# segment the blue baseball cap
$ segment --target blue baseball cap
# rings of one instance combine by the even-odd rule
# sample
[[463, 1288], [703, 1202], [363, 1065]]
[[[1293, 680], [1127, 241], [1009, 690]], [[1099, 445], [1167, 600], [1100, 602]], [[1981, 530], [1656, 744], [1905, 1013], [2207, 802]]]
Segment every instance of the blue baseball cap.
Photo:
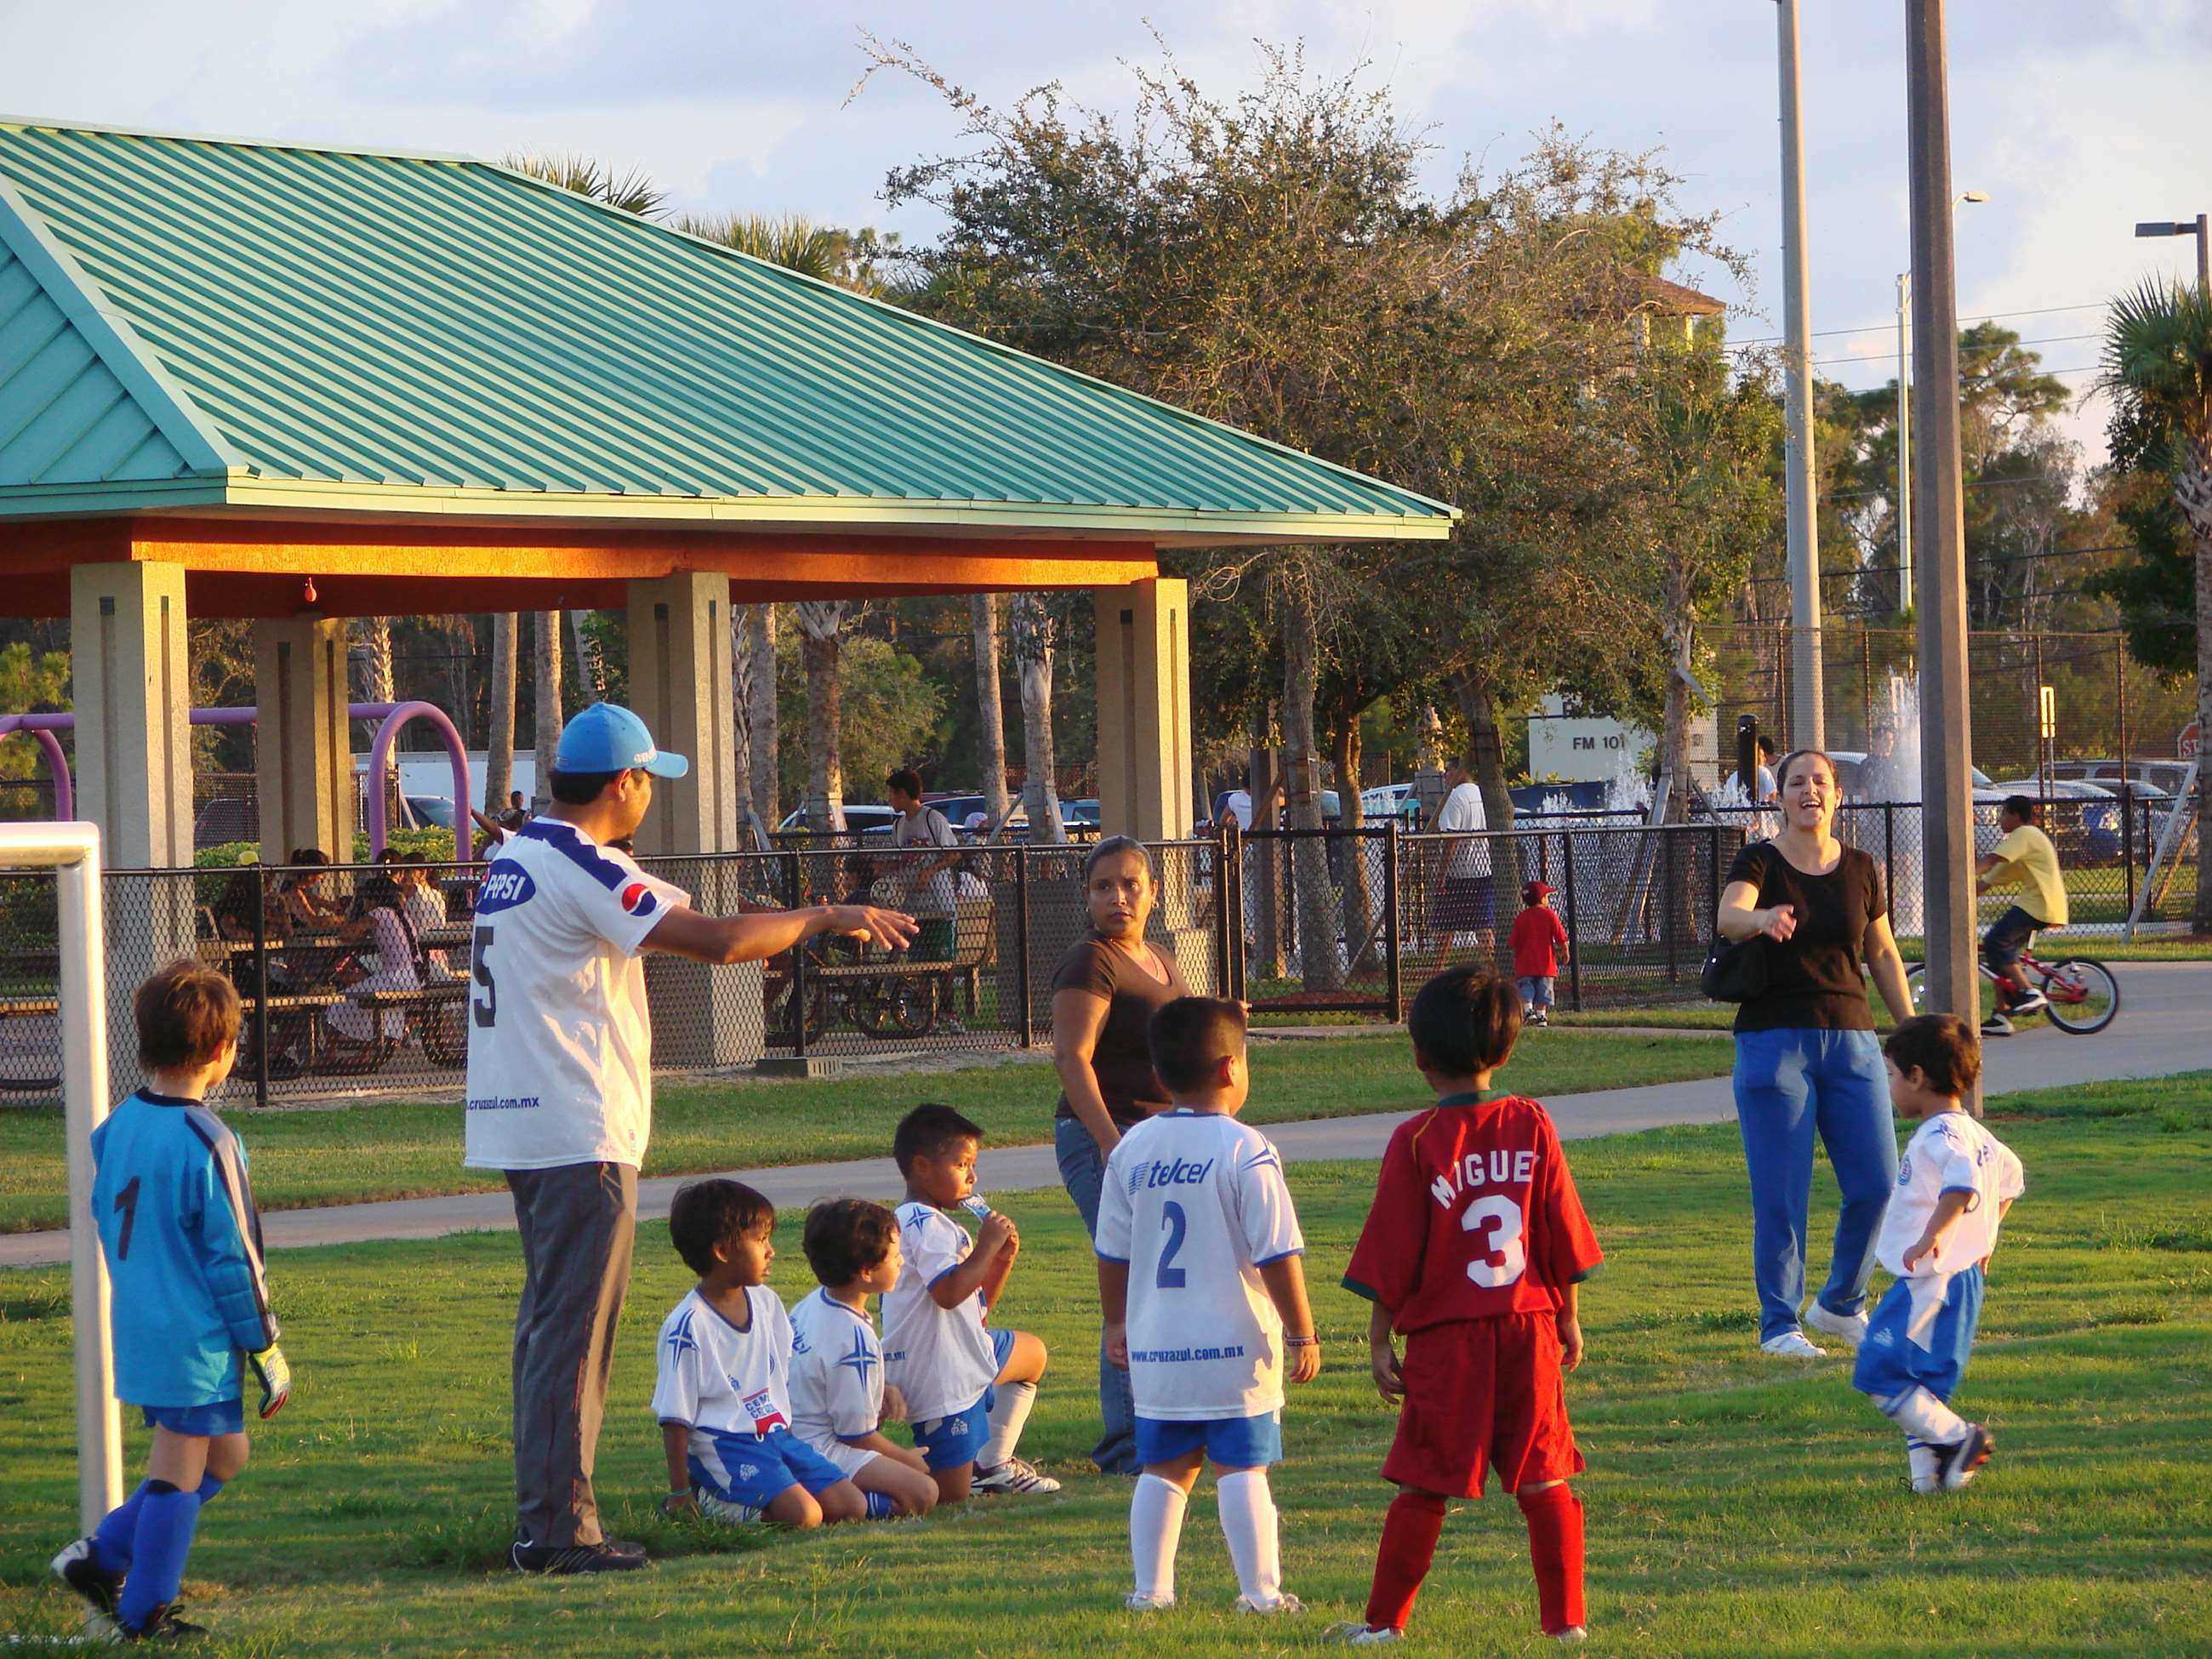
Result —
[[645, 723], [629, 709], [605, 702], [592, 704], [565, 724], [553, 764], [562, 773], [592, 774], [642, 769], [656, 776], [672, 779], [685, 776], [690, 767], [686, 757], [658, 750]]

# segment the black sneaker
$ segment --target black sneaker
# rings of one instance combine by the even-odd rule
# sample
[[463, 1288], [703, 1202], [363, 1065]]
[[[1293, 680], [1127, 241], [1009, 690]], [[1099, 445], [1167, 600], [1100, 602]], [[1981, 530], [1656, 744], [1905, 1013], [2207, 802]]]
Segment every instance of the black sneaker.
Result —
[[93, 1538], [84, 1537], [68, 1544], [51, 1562], [51, 1571], [97, 1615], [112, 1620], [116, 1613], [123, 1582], [122, 1576], [107, 1574], [98, 1566]]
[[150, 1613], [143, 1625], [135, 1629], [118, 1622], [114, 1625], [114, 1639], [125, 1642], [149, 1641], [171, 1642], [197, 1639], [209, 1634], [205, 1627], [185, 1621], [177, 1613], [178, 1603], [158, 1604]]
[[1984, 1036], [2001, 1036], [2013, 1035], [2014, 1030], [2009, 1018], [2002, 1012], [1991, 1013], [1984, 1018], [1980, 1027], [1980, 1034]]
[[1944, 1492], [1954, 1492], [1964, 1486], [1989, 1460], [1994, 1450], [1994, 1438], [1981, 1425], [1969, 1424], [1964, 1439], [1936, 1448], [1937, 1484]]
[[507, 1564], [514, 1571], [544, 1576], [560, 1576], [633, 1571], [645, 1568], [649, 1562], [644, 1546], [631, 1542], [609, 1539], [592, 1543], [567, 1546], [532, 1545], [518, 1541], [511, 1547]]

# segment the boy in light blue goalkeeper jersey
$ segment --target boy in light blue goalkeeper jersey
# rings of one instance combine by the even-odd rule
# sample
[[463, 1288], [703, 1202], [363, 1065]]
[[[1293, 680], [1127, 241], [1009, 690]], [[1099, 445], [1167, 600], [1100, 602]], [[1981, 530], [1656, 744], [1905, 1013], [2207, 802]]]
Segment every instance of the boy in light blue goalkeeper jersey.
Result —
[[243, 1410], [243, 1375], [249, 1368], [260, 1387], [259, 1416], [270, 1418], [289, 1399], [289, 1376], [266, 1291], [260, 1235], [242, 1146], [203, 1099], [228, 1075], [236, 1060], [240, 1004], [228, 979], [195, 962], [179, 961], [157, 972], [139, 988], [133, 1004], [148, 1085], [125, 1099], [94, 1133], [93, 1212], [112, 1285], [112, 1328], [117, 1397], [140, 1408], [153, 1435], [147, 1480], [89, 1535], [57, 1555], [52, 1571], [91, 1607], [95, 1621], [124, 1639], [175, 1639], [201, 1633], [176, 1613], [180, 1579], [201, 1509], [242, 1470], [248, 1455]]

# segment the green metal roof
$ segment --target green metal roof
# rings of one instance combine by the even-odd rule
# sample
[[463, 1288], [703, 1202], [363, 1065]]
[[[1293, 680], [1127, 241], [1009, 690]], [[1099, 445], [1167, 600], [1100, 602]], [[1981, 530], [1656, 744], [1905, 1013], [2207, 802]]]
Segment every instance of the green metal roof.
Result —
[[477, 161], [172, 137], [0, 120], [0, 514], [182, 505], [272, 506], [898, 527], [908, 526], [1128, 534], [1161, 541], [1443, 536], [1455, 514], [1443, 504]]

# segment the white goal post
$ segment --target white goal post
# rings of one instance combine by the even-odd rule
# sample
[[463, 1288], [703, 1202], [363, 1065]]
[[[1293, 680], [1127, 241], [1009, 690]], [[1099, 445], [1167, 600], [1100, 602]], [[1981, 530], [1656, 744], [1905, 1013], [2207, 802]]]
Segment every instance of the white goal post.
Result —
[[0, 823], [0, 867], [53, 869], [57, 875], [58, 920], [58, 1000], [70, 1223], [81, 1523], [88, 1533], [122, 1499], [121, 1416], [114, 1397], [109, 1282], [91, 1202], [94, 1174], [90, 1136], [109, 1110], [106, 983], [100, 830], [89, 822]]

